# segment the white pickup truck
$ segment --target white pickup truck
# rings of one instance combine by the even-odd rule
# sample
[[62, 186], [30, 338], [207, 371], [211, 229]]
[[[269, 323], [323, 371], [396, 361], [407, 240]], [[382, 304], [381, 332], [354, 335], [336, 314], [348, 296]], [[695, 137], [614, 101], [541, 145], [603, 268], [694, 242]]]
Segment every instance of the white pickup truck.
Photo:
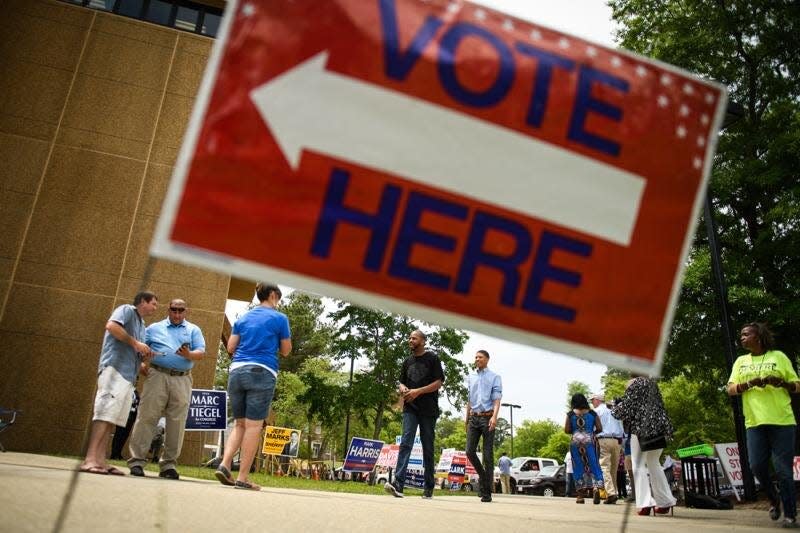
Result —
[[[560, 463], [555, 459], [547, 458], [522, 456], [512, 459], [510, 478], [510, 489], [512, 494], [523, 491], [518, 482], [523, 479], [528, 480], [532, 479], [537, 476], [542, 469], [547, 466], [556, 466]], [[494, 472], [495, 492], [499, 493], [501, 490], [499, 468], [495, 467]]]

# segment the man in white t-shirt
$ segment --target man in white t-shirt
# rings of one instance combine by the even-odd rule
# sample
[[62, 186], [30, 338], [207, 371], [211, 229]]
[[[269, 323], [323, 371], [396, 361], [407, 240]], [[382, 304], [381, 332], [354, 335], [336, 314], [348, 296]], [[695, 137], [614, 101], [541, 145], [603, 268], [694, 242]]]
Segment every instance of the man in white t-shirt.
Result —
[[574, 484], [573, 469], [573, 465], [570, 450], [565, 454], [564, 460], [566, 471], [566, 497], [571, 497], [574, 493], [575, 488]]

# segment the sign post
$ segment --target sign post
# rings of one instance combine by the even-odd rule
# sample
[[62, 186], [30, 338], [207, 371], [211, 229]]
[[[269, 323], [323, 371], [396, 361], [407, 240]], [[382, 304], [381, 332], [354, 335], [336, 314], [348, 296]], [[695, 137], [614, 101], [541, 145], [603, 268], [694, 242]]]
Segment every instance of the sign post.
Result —
[[461, 0], [448, 3], [411, 0], [230, 0], [157, 228], [153, 254], [249, 278], [266, 278], [358, 303], [638, 371], [659, 372], [686, 257], [707, 181], [726, 100], [726, 89], [665, 64], [595, 44]]

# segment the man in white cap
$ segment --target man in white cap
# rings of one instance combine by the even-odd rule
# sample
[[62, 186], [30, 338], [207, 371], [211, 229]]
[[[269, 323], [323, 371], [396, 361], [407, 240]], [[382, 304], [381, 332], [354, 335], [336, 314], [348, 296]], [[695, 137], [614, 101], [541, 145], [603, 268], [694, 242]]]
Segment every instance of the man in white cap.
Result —
[[606, 405], [604, 396], [601, 392], [591, 395], [590, 400], [600, 420], [602, 427], [602, 432], [597, 436], [599, 445], [599, 462], [603, 475], [607, 497], [604, 504], [615, 504], [618, 499], [618, 490], [616, 484], [616, 476], [620, 455], [623, 433], [622, 423], [614, 417]]

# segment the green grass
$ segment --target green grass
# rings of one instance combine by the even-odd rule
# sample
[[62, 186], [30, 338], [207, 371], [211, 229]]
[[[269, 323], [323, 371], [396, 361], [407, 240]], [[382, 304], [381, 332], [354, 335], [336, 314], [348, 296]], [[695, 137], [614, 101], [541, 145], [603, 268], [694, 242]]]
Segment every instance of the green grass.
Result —
[[[263, 487], [276, 488], [284, 488], [302, 490], [313, 490], [331, 492], [365, 494], [379, 494], [392, 497], [383, 491], [383, 487], [378, 485], [371, 486], [364, 482], [352, 481], [326, 481], [284, 476], [274, 476], [258, 472], [250, 474], [249, 479]], [[177, 470], [181, 476], [216, 481], [213, 468], [179, 465]], [[475, 496], [475, 493], [455, 492], [440, 490], [435, 490], [435, 496]], [[159, 471], [158, 465], [154, 463], [149, 463], [144, 467], [148, 475], [157, 476]], [[404, 492], [406, 496], [413, 497], [422, 495], [422, 491], [407, 487]], [[121, 468], [124, 472], [128, 472], [127, 463], [123, 461], [109, 461], [109, 463]], [[233, 473], [234, 479], [237, 473]]]

